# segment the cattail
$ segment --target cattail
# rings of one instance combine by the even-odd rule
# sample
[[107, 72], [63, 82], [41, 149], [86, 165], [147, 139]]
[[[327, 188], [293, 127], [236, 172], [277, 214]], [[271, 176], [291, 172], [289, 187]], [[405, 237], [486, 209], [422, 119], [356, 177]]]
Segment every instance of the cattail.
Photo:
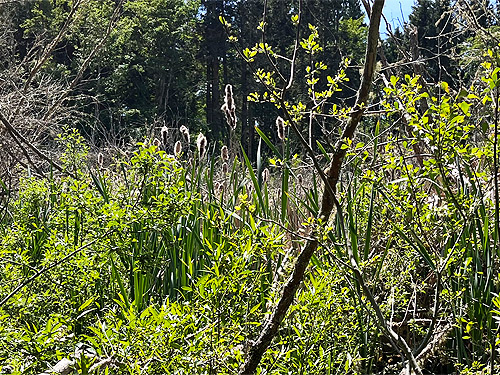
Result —
[[190, 134], [188, 129], [186, 126], [182, 125], [179, 129], [183, 138], [184, 142], [188, 145], [190, 144]]
[[161, 140], [164, 147], [167, 145], [168, 141], [168, 128], [165, 126], [164, 125], [161, 129]]
[[220, 183], [219, 182], [215, 182], [214, 187], [214, 191], [216, 195], [220, 195], [221, 191], [221, 187], [222, 187]]
[[154, 138], [153, 143], [154, 146], [158, 148], [161, 146], [161, 142], [158, 138]]
[[197, 138], [197, 146], [200, 157], [201, 160], [204, 156], [206, 151], [207, 144], [207, 140], [205, 136], [201, 133], [200, 133]]
[[285, 134], [284, 121], [282, 117], [278, 116], [276, 120], [277, 132], [278, 138], [283, 141], [285, 138]]
[[222, 172], [225, 176], [229, 171], [229, 168], [228, 163], [224, 162], [222, 165]]
[[237, 120], [236, 115], [236, 108], [233, 95], [232, 86], [229, 84], [227, 84], [225, 90], [225, 96], [224, 103], [220, 109], [225, 113], [227, 124], [234, 130], [236, 127]]
[[98, 162], [99, 168], [102, 168], [103, 166], [104, 161], [104, 157], [102, 153], [99, 153], [98, 156], [97, 160]]
[[179, 157], [182, 151], [182, 143], [179, 141], [178, 140], [175, 144], [174, 149], [174, 154], [176, 158]]
[[225, 113], [227, 125], [228, 124], [232, 130], [235, 130], [236, 128], [237, 119], [234, 111], [229, 110], [227, 105], [225, 102], [221, 108], [221, 110]]
[[226, 119], [227, 124], [231, 127], [232, 127], [232, 120], [230, 111], [226, 103], [225, 103], [221, 106], [221, 110], [224, 112]]
[[265, 168], [262, 173], [262, 178], [263, 184], [267, 184], [269, 180], [270, 176], [270, 173], [268, 168]]
[[225, 162], [229, 160], [229, 154], [228, 147], [224, 145], [221, 149], [221, 159]]
[[228, 84], [227, 84], [225, 88], [225, 103], [230, 111], [234, 111], [235, 109], [235, 105], [233, 96], [232, 85]]
[[303, 178], [301, 174], [298, 174], [297, 179], [299, 185], [302, 186], [303, 180]]

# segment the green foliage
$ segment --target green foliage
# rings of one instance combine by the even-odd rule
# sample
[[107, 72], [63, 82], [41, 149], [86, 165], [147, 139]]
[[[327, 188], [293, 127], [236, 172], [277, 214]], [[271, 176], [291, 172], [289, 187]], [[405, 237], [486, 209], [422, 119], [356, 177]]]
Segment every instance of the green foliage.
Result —
[[[342, 127], [352, 114], [347, 83], [355, 86], [366, 32], [357, 1], [331, 1], [332, 13], [315, 15], [312, 1], [301, 19], [281, 2], [270, 1], [269, 20], [259, 24], [259, 30], [274, 30], [268, 39], [257, 42], [244, 32], [246, 22], [230, 14], [239, 4], [217, 2], [228, 6], [224, 24], [232, 34], [231, 42], [249, 42], [243, 58], [257, 67], [255, 78], [265, 85], [257, 90], [243, 79], [235, 92], [257, 91], [248, 96], [252, 101], [274, 105], [285, 118], [283, 135], [272, 136], [265, 124], [255, 128], [260, 140], [255, 152], [231, 145], [227, 157], [216, 158], [213, 144], [201, 155], [185, 145], [185, 154], [167, 155], [168, 144], [148, 139], [95, 165], [90, 148], [77, 130], [68, 127], [58, 137], [64, 174], [49, 173], [47, 178], [25, 172], [13, 194], [1, 202], [6, 213], [0, 223], [0, 367], [15, 374], [44, 372], [64, 357], [74, 359], [78, 366], [74, 373], [84, 374], [104, 359], [108, 373], [129, 374], [200, 373], [235, 374], [274, 307], [301, 248], [312, 237], [320, 243], [294, 302], [261, 364], [260, 373], [348, 374], [399, 373], [405, 361], [388, 338], [385, 325], [393, 329], [413, 350], [434, 343], [421, 366], [430, 373], [497, 373], [498, 369], [499, 294], [498, 121], [499, 58], [494, 45], [480, 61], [479, 81], [455, 91], [451, 81], [424, 88], [421, 77], [410, 75], [387, 77], [387, 87], [376, 94], [382, 99], [355, 139], [340, 140]], [[181, 118], [198, 125], [204, 84], [196, 51], [201, 39], [195, 27], [204, 10], [214, 16], [217, 7], [198, 9], [198, 1], [159, 0], [151, 2], [127, 1], [106, 45], [85, 74], [98, 76], [96, 86], [87, 82], [77, 89], [100, 95], [106, 104], [96, 110], [100, 119], [107, 111], [128, 125], [162, 115], [174, 124]], [[70, 78], [106, 30], [115, 2], [88, 1], [83, 3], [63, 42], [76, 48], [52, 57], [43, 72]], [[311, 159], [324, 167], [338, 141], [346, 153], [345, 168], [336, 187], [340, 209], [327, 223], [319, 216], [322, 185]], [[26, 39], [48, 30], [54, 36], [70, 10], [71, 1], [33, 2], [31, 16], [23, 25]], [[425, 10], [421, 0], [412, 19], [431, 53], [438, 45], [426, 38], [440, 31], [438, 3]], [[290, 40], [300, 23], [302, 29], [298, 43], [295, 77], [288, 88]], [[219, 75], [219, 60], [230, 48], [206, 44], [217, 57], [211, 74]], [[440, 67], [430, 64], [430, 76], [437, 77]], [[238, 70], [229, 63], [227, 77], [236, 76]], [[297, 135], [305, 134], [299, 150]], [[327, 30], [336, 38], [324, 37]], [[1, 192], [9, 190], [2, 181]]]
[[[168, 157], [154, 146], [141, 145], [129, 160], [123, 160], [108, 170], [98, 170], [95, 175], [86, 168], [86, 147], [77, 132], [71, 132], [61, 137], [68, 151], [62, 155], [63, 162], [76, 176], [47, 180], [26, 176], [21, 182], [18, 200], [11, 203], [12, 220], [2, 239], [2, 275], [4, 280], [22, 280], [32, 276], [40, 269], [51, 266], [75, 250], [89, 243], [93, 244], [41, 275], [17, 293], [3, 307], [5, 313], [16, 315], [16, 322], [36, 333], [48, 327], [51, 317], [58, 314], [69, 326], [67, 334], [79, 335], [86, 330], [85, 326], [103, 312], [120, 292], [140, 309], [151, 300], [161, 301], [170, 290], [178, 287], [172, 274], [178, 268], [171, 263], [182, 262], [182, 255], [170, 250], [177, 237], [172, 237], [171, 228], [190, 209], [190, 202], [197, 200], [183, 189], [182, 170], [175, 160]], [[13, 339], [1, 356], [9, 359], [9, 352], [20, 350], [18, 355], [35, 355], [36, 361], [32, 364], [40, 368], [44, 360], [59, 353], [30, 347], [22, 349]], [[96, 302], [89, 314], [81, 314], [79, 307], [88, 299]], [[4, 294], [16, 285], [6, 283], [1, 287]]]
[[[2, 363], [13, 367], [15, 373], [40, 372], [59, 359], [67, 357], [84, 343], [103, 358], [113, 357], [112, 364], [125, 373], [153, 373], [183, 369], [190, 373], [195, 366], [202, 374], [215, 367], [236, 369], [242, 359], [243, 349], [235, 349], [249, 332], [255, 333], [274, 293], [271, 287], [284, 252], [283, 235], [275, 225], [262, 223], [254, 217], [242, 192], [251, 192], [238, 177], [239, 165], [235, 163], [231, 174], [220, 177], [224, 187], [219, 198], [215, 194], [213, 165], [207, 166], [203, 160], [196, 160], [189, 169], [146, 140], [129, 156], [118, 158], [108, 167], [89, 165], [86, 146], [77, 131], [67, 131], [58, 138], [67, 151], [61, 155], [62, 165], [75, 176], [46, 179], [28, 176], [21, 181], [18, 198], [11, 205], [12, 219], [8, 227], [2, 227], [2, 292], [4, 296], [23, 280], [34, 277], [1, 307], [5, 323], [0, 339], [4, 343], [0, 356]], [[82, 370], [96, 364], [97, 360], [84, 356], [78, 360]], [[198, 192], [205, 186], [210, 188], [210, 196]], [[239, 360], [232, 358], [239, 351]], [[257, 196], [248, 196], [251, 202]]]

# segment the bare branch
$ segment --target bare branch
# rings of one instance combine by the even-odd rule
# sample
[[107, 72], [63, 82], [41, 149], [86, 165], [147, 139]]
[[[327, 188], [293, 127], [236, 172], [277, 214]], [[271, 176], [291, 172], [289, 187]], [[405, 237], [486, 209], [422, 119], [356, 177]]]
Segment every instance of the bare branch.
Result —
[[[48, 161], [54, 168], [63, 173], [63, 168], [51, 158], [42, 152], [34, 145], [30, 142], [20, 133], [16, 129], [7, 119], [0, 111], [0, 122], [2, 122], [5, 127], [14, 140], [16, 141], [23, 151], [25, 151], [24, 147], [20, 142], [21, 141], [39, 157], [44, 160]], [[26, 152], [25, 154], [32, 165], [37, 168], [36, 164], [30, 159]]]
[[65, 100], [81, 79], [85, 70], [86, 70], [92, 60], [95, 56], [103, 47], [115, 25], [119, 17], [121, 8], [124, 0], [120, 0], [120, 2], [116, 5], [103, 37], [101, 39], [92, 50], [88, 55], [82, 64], [76, 76], [73, 80], [68, 87], [49, 109], [42, 120], [47, 121], [55, 110], [56, 111]]

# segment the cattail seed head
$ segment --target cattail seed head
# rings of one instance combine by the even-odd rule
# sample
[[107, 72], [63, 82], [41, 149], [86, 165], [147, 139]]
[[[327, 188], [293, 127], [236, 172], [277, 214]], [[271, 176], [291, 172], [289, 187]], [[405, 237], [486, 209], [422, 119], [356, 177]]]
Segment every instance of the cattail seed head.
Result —
[[102, 168], [103, 166], [104, 161], [104, 157], [102, 153], [99, 153], [97, 159], [99, 168]]
[[302, 174], [298, 174], [297, 179], [299, 185], [302, 185], [303, 181], [303, 179]]
[[284, 121], [282, 117], [278, 116], [276, 120], [277, 132], [278, 138], [283, 141], [285, 138], [285, 132]]
[[230, 111], [233, 111], [235, 108], [234, 100], [233, 95], [232, 85], [228, 84], [227, 84], [225, 88], [225, 103]]
[[237, 121], [235, 110], [231, 111], [228, 107], [226, 103], [225, 102], [221, 108], [221, 109], [225, 114], [227, 124], [229, 125], [232, 130], [234, 130], [236, 129]]
[[158, 148], [161, 146], [161, 142], [158, 138], [154, 138], [153, 143], [154, 146]]
[[180, 155], [182, 151], [182, 143], [179, 141], [178, 140], [175, 144], [174, 149], [174, 154], [177, 159]]
[[262, 173], [262, 180], [263, 184], [267, 184], [269, 182], [270, 174], [269, 169], [267, 168], [265, 168]]
[[203, 158], [206, 152], [207, 144], [207, 140], [205, 136], [201, 133], [200, 133], [197, 138], [197, 146], [200, 158], [200, 159]]
[[221, 108], [221, 109], [225, 114], [227, 122], [231, 129], [235, 130], [237, 122], [236, 112], [236, 108], [234, 100], [232, 86], [228, 83], [225, 88], [225, 94], [224, 103]]
[[228, 147], [224, 145], [221, 149], [221, 159], [225, 162], [229, 160], [229, 154]]
[[161, 129], [161, 139], [163, 146], [166, 146], [168, 142], [168, 128], [165, 126], [164, 125]]
[[222, 165], [222, 172], [225, 176], [229, 171], [229, 168], [228, 163], [224, 162]]
[[221, 187], [222, 187], [220, 183], [219, 182], [215, 182], [214, 187], [214, 191], [216, 195], [220, 195], [221, 191]]
[[188, 128], [184, 125], [182, 125], [179, 129], [185, 144], [189, 145], [190, 143], [190, 134]]

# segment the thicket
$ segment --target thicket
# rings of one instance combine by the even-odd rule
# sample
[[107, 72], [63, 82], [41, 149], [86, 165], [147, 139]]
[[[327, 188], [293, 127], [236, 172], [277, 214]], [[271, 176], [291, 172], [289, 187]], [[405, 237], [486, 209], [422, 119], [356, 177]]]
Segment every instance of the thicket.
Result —
[[[283, 45], [271, 31], [280, 9], [274, 1], [258, 24], [260, 42], [249, 44], [237, 17], [207, 18], [216, 14], [218, 2], [207, 2], [199, 16], [225, 35], [246, 73], [255, 77], [255, 90], [246, 98], [240, 85], [221, 85], [222, 108], [204, 108], [207, 122], [200, 126], [201, 108], [185, 113], [191, 120], [181, 127], [179, 116], [169, 124], [127, 128], [128, 145], [101, 122], [88, 137], [88, 98], [123, 98], [130, 83], [154, 87], [159, 79], [189, 79], [197, 43], [188, 32], [176, 39], [178, 30], [197, 24], [188, 14], [198, 9], [197, 3], [168, 1], [148, 3], [140, 1], [97, 2], [83, 1], [24, 4], [24, 10], [34, 16], [13, 28], [4, 27], [5, 47], [16, 55], [14, 28], [21, 27], [31, 37], [44, 30], [54, 42], [38, 50], [37, 59], [21, 61], [17, 71], [13, 60], [3, 60], [0, 112], [4, 157], [0, 183], [0, 364], [1, 373], [147, 374], [184, 373], [216, 374], [249, 373], [254, 364], [257, 373], [352, 374], [448, 373], [493, 374], [500, 372], [500, 282], [499, 275], [500, 229], [498, 148], [500, 65], [496, 26], [478, 15], [476, 2], [457, 2], [457, 13], [444, 11], [425, 32], [427, 67], [419, 54], [419, 31], [411, 28], [405, 35], [395, 33], [379, 44], [378, 25], [384, 0], [365, 2], [371, 28], [361, 27], [359, 2], [345, 1], [339, 6], [349, 17], [336, 25], [352, 40], [353, 59], [366, 50], [362, 68], [343, 58], [327, 60], [331, 52], [321, 32], [311, 19], [313, 3], [301, 2], [278, 24], [298, 33]], [[251, 116], [239, 117], [249, 103], [274, 115], [265, 126], [255, 126], [255, 142], [239, 144]], [[153, 72], [132, 62], [144, 57], [162, 60], [158, 42], [187, 64], [172, 67], [159, 64]], [[163, 103], [190, 103], [192, 90], [178, 91], [174, 99], [141, 105], [146, 123]], [[412, 19], [423, 18], [423, 3], [436, 13], [450, 8], [448, 2], [421, 2], [415, 8]], [[56, 59], [75, 45], [73, 68]], [[139, 115], [127, 105], [108, 108], [119, 116]], [[105, 65], [116, 68], [91, 81], [92, 71]], [[218, 121], [209, 140], [203, 133], [212, 121]], [[444, 58], [464, 63], [463, 72]], [[167, 27], [169, 17], [176, 19], [174, 32]], [[137, 81], [130, 81], [131, 72], [143, 73]], [[113, 140], [94, 139], [101, 131]], [[409, 59], [408, 64], [395, 64], [400, 57]], [[350, 99], [348, 84], [358, 93]], [[91, 30], [86, 39], [76, 32]], [[96, 123], [103, 113], [97, 104]], [[214, 141], [218, 132], [228, 137]]]

